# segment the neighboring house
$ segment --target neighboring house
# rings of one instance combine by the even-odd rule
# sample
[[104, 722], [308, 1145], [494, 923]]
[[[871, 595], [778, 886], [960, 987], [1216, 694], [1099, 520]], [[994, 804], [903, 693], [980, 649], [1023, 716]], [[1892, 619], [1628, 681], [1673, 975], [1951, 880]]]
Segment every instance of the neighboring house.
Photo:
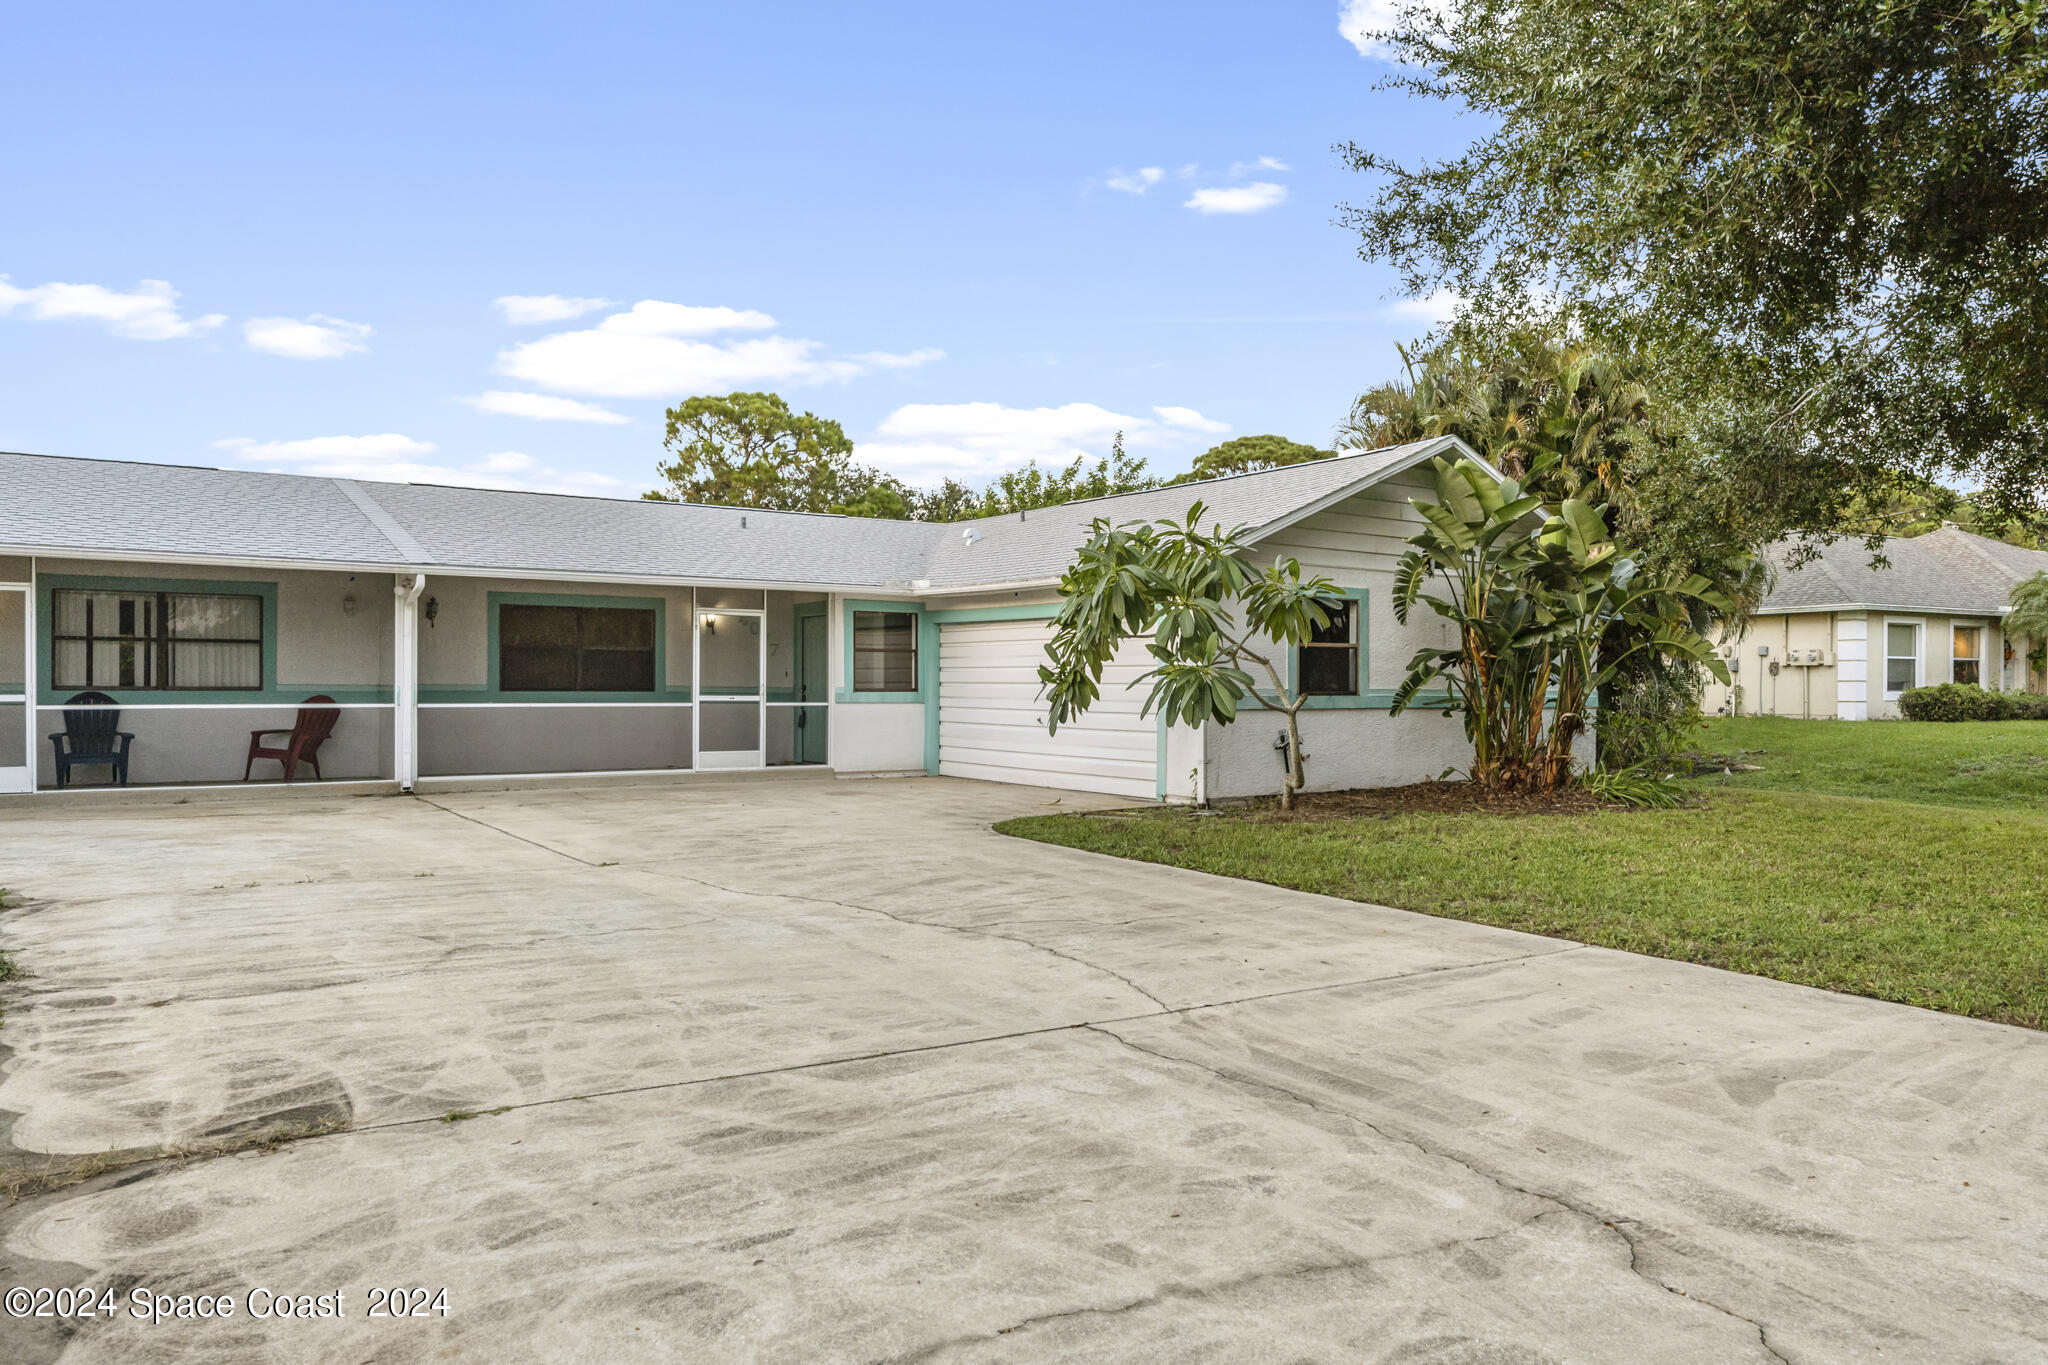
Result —
[[[1898, 697], [1911, 688], [1951, 681], [1976, 683], [1995, 689], [2043, 691], [2048, 681], [2027, 659], [2041, 641], [2006, 639], [2001, 626], [2012, 586], [2048, 568], [2048, 552], [2026, 549], [1946, 526], [1925, 535], [1884, 541], [1885, 568], [1874, 568], [1863, 540], [1843, 539], [1821, 548], [1817, 557], [1795, 568], [1781, 567], [1776, 584], [1739, 642], [1722, 649], [1733, 673], [1732, 688], [1710, 683], [1704, 703], [1710, 712], [1858, 720], [1898, 718]], [[1773, 556], [1783, 566], [1790, 558], [1781, 551]]]
[[133, 740], [130, 779], [139, 785], [240, 782], [254, 729], [291, 725], [301, 701], [331, 697], [341, 719], [319, 754], [324, 776], [396, 784], [481, 777], [819, 766], [845, 774], [940, 774], [1178, 800], [1274, 792], [1280, 783], [1279, 719], [1247, 706], [1236, 725], [1192, 730], [1139, 714], [1149, 685], [1125, 690], [1153, 662], [1137, 641], [1107, 670], [1101, 699], [1084, 719], [1048, 737], [1036, 673], [1058, 604], [1056, 583], [1096, 517], [1120, 523], [1181, 515], [1199, 498], [1213, 523], [1250, 526], [1261, 560], [1288, 555], [1340, 586], [1348, 605], [1319, 644], [1351, 661], [1314, 670], [1326, 683], [1302, 719], [1313, 789], [1409, 783], [1470, 759], [1459, 722], [1425, 710], [1390, 718], [1387, 704], [1416, 648], [1451, 642], [1435, 616], [1399, 628], [1387, 606], [1394, 568], [1418, 520], [1407, 499], [1430, 491], [1429, 459], [1467, 450], [1446, 438], [1228, 478], [962, 523], [936, 524], [27, 455], [0, 455], [0, 790], [51, 788], [55, 735], [87, 710], [64, 703], [86, 689], [109, 694]]

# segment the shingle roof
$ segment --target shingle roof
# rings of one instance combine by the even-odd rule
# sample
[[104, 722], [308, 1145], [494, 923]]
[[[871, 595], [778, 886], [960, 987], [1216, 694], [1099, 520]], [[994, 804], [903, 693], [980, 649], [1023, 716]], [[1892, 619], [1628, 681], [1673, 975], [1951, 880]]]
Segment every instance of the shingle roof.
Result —
[[1368, 485], [1443, 448], [1444, 442], [1423, 442], [1255, 473], [959, 523], [936, 524], [629, 500], [0, 453], [0, 548], [18, 552], [150, 555], [178, 559], [250, 560], [403, 569], [416, 567], [582, 575], [828, 585], [903, 591], [1045, 581], [1060, 575], [1097, 516], [1125, 522], [1179, 515], [1200, 498], [1214, 523], [1266, 527]]
[[508, 493], [433, 485], [381, 484], [364, 485], [439, 565], [517, 571], [872, 586], [903, 585], [923, 576], [924, 563], [942, 527], [924, 523], [559, 495]]
[[344, 562], [400, 563], [403, 557], [333, 480], [153, 464], [0, 454], [0, 543], [15, 547]]
[[[1068, 503], [1032, 511], [953, 524], [932, 555], [926, 575], [935, 587], [1039, 581], [1058, 577], [1099, 517], [1119, 524], [1183, 516], [1198, 498], [1205, 506], [1204, 523], [1261, 528], [1409, 466], [1444, 446], [1442, 441], [1423, 441], [1225, 478]], [[971, 530], [978, 536], [970, 545], [964, 531]]]
[[1791, 547], [1776, 548], [1770, 555], [1781, 567], [1778, 581], [1760, 609], [1767, 614], [1837, 608], [1904, 608], [1995, 616], [2008, 609], [2011, 586], [2037, 572], [2048, 571], [2048, 552], [2024, 549], [1946, 526], [1920, 537], [1885, 539], [1882, 551], [1890, 567], [1871, 568], [1871, 554], [1860, 539], [1839, 540], [1820, 548], [1817, 557], [1796, 568], [1785, 568]]

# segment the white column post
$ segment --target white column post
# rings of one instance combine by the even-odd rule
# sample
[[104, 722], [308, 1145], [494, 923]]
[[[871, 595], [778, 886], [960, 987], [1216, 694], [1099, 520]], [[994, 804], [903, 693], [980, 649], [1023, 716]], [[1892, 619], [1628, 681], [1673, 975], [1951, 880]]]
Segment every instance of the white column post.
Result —
[[[1837, 693], [1835, 715], [1840, 720], [1866, 720], [1869, 714], [1871, 667], [1869, 620], [1862, 614], [1844, 613], [1837, 617], [1834, 645], [1836, 660]], [[1878, 619], [1879, 651], [1876, 661], [1879, 699], [1883, 696], [1882, 618]]]
[[25, 777], [25, 790], [32, 794], [39, 789], [40, 755], [38, 744], [37, 708], [41, 693], [39, 684], [40, 670], [37, 649], [38, 634], [36, 616], [38, 592], [36, 559], [31, 556], [26, 590], [22, 593], [24, 626], [23, 656], [24, 666], [23, 689]]
[[418, 774], [417, 731], [418, 637], [418, 603], [427, 581], [425, 573], [397, 575], [394, 582], [393, 717], [393, 776], [404, 792], [411, 792]]

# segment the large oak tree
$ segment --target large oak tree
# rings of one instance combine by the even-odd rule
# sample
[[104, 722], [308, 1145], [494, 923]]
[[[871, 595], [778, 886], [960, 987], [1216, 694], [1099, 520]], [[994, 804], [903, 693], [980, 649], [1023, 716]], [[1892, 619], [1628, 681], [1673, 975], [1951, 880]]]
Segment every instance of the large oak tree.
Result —
[[1448, 287], [1469, 297], [1480, 315], [1509, 316], [1564, 299], [1576, 325], [1654, 364], [1656, 386], [1751, 500], [1767, 531], [1835, 528], [1857, 499], [1904, 476], [1977, 486], [1980, 505], [2006, 515], [2038, 509], [2048, 477], [2048, 8], [2039, 0], [1627, 0], [1454, 0], [1410, 5], [1383, 41], [1402, 62], [1387, 83], [1464, 107], [1485, 130], [1460, 153], [1430, 161], [1390, 145], [1344, 149], [1374, 188], [1346, 212], [1368, 258], [1392, 262], [1416, 296]]

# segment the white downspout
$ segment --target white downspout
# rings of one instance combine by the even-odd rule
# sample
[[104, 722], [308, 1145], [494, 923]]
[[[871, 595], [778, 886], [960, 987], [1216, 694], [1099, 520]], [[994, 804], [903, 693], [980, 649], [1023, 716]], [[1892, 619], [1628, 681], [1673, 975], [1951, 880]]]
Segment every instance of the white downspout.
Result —
[[393, 775], [403, 792], [411, 792], [418, 774], [417, 736], [418, 604], [426, 584], [426, 574], [397, 575], [394, 582], [395, 608], [393, 667], [394, 725], [394, 752]]

